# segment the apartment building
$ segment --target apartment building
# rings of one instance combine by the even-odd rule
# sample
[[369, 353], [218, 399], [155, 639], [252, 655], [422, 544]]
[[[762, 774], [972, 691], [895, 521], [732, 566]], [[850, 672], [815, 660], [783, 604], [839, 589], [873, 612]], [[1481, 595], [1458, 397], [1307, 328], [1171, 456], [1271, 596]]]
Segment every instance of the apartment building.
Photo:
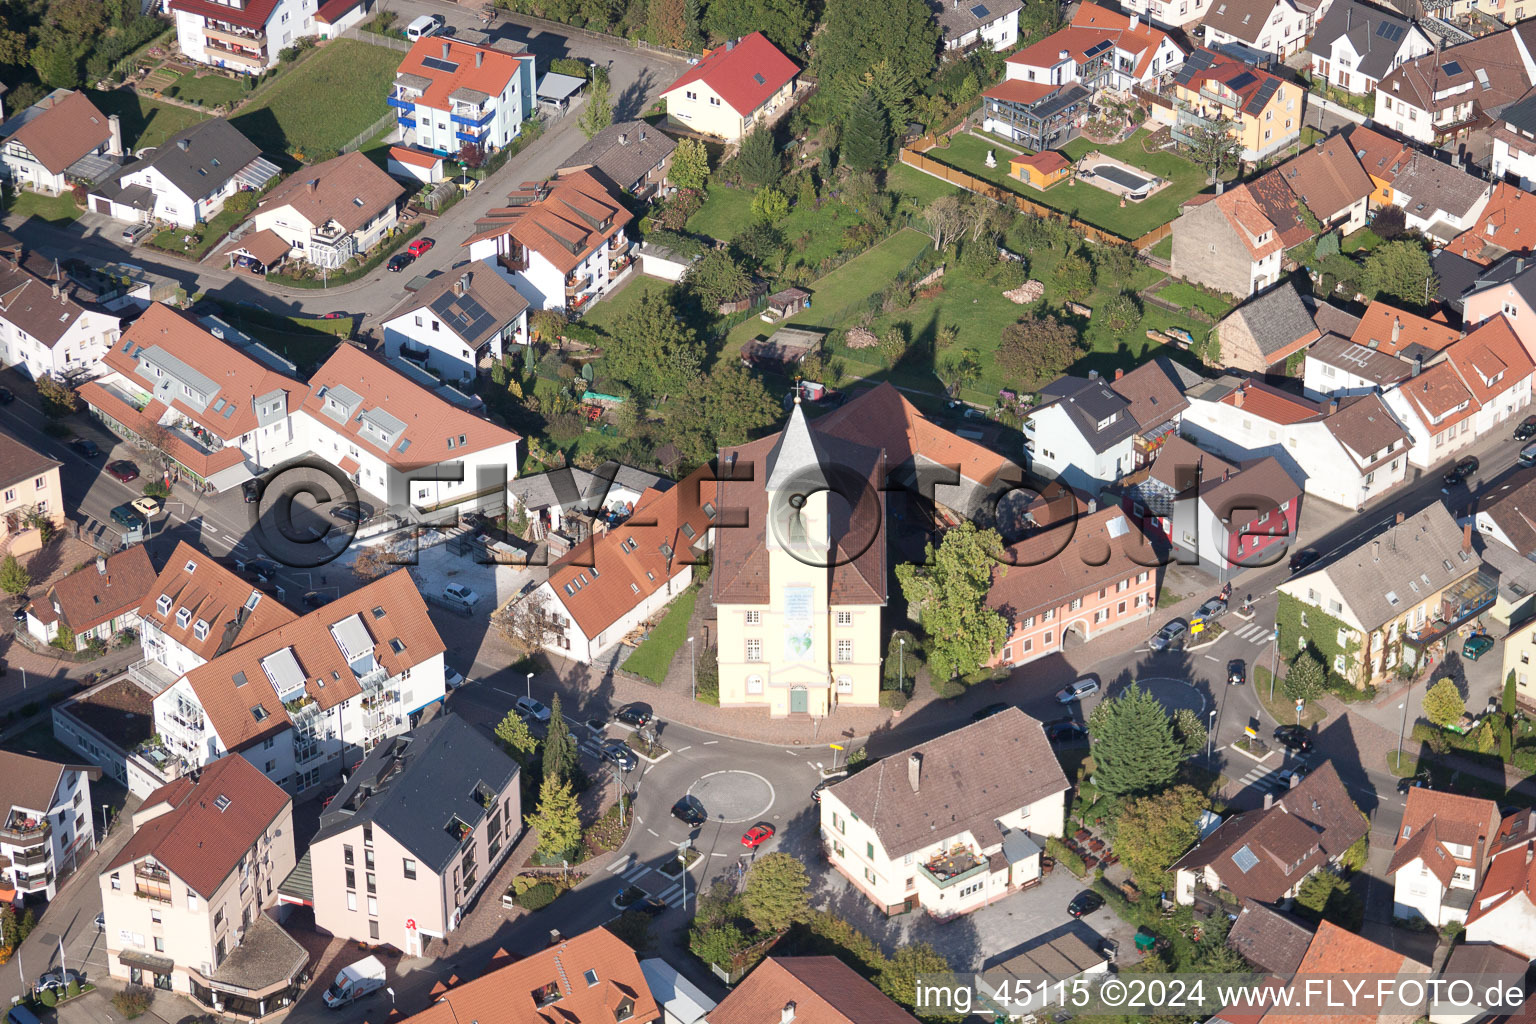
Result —
[[60, 476], [61, 462], [29, 447], [7, 433], [0, 432], [0, 540], [8, 553], [23, 557], [42, 548], [42, 526], [48, 522], [58, 529], [67, 522]]
[[792, 98], [800, 68], [759, 31], [705, 52], [704, 56], [662, 92], [669, 121], [696, 132], [735, 142], [755, 126], [766, 122]]
[[[301, 38], [328, 34], [329, 24], [342, 20], [345, 14], [365, 5], [354, 0], [209, 0], [166, 0], [165, 7], [175, 18], [178, 49], [191, 60], [245, 74], [259, 74], [278, 65], [280, 52]], [[324, 21], [318, 17], [323, 6], [328, 16]]]
[[1233, 122], [1231, 133], [1240, 146], [1240, 157], [1248, 162], [1266, 159], [1298, 142], [1305, 106], [1305, 92], [1300, 86], [1244, 62], [1202, 47], [1189, 54], [1175, 73], [1167, 97], [1172, 103], [1152, 105], [1153, 117], [1170, 126], [1175, 140], [1189, 144], [1195, 137], [1189, 133], [1194, 129], [1210, 129], [1219, 123]]
[[441, 35], [419, 38], [400, 64], [387, 103], [395, 109], [403, 146], [444, 156], [456, 156], [467, 144], [488, 153], [502, 148], [520, 135], [524, 120], [533, 114], [536, 105], [535, 60], [531, 53], [516, 53]]
[[17, 898], [40, 895], [52, 901], [62, 878], [74, 870], [80, 860], [96, 849], [90, 782], [101, 777], [101, 769], [90, 765], [64, 764], [9, 751], [0, 751], [0, 776], [5, 777], [7, 794], [4, 822], [0, 824], [0, 858], [4, 858], [8, 868], [5, 888], [13, 890]]
[[18, 250], [0, 256], [0, 360], [35, 381], [42, 378], [67, 379], [98, 372], [99, 363], [119, 337], [122, 318], [96, 303], [95, 297], [62, 273], [56, 262], [37, 257], [25, 258]]
[[290, 1006], [302, 990], [310, 960], [306, 951], [263, 912], [276, 902], [275, 883], [294, 869], [295, 847], [292, 798], [239, 756], [226, 756], [149, 794], [132, 817], [132, 837], [99, 873], [108, 970], [113, 979], [183, 994], [207, 1010], [246, 1020], [264, 1019]]
[[[1068, 784], [1040, 723], [1014, 707], [1005, 711], [881, 759], [878, 763], [823, 790], [819, 807], [823, 849], [834, 867], [884, 914], [898, 914], [921, 908], [934, 917], [947, 918], [973, 911], [1040, 881], [1040, 860], [1045, 839], [1062, 835]], [[936, 822], [933, 808], [946, 808], [943, 819]]]
[[1418, 787], [1408, 789], [1407, 802], [1387, 872], [1394, 878], [1394, 918], [1420, 918], [1436, 929], [1452, 922], [1465, 923], [1488, 863], [1501, 820], [1498, 806], [1491, 800]]
[[[516, 762], [481, 731], [453, 714], [443, 714], [407, 733], [384, 740], [364, 760], [322, 812], [320, 827], [305, 855], [307, 871], [283, 883], [283, 900], [313, 905], [317, 927], [330, 934], [372, 945], [390, 944], [410, 956], [422, 955], [432, 939], [443, 940], [459, 926], [465, 909], [494, 875], [522, 831], [519, 772]], [[307, 900], [301, 877], [312, 879]]]

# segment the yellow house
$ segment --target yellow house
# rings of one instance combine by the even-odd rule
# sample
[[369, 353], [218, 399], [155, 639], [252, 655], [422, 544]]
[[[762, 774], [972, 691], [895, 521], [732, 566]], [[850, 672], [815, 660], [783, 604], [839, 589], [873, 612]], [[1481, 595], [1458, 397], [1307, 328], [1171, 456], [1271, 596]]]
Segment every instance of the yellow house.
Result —
[[754, 124], [766, 121], [790, 101], [800, 69], [759, 31], [707, 52], [702, 59], [664, 91], [669, 121], [682, 128], [731, 142], [738, 141]]
[[716, 524], [714, 566], [711, 576], [718, 626], [720, 707], [767, 707], [773, 717], [792, 715], [826, 716], [840, 705], [871, 707], [879, 704], [881, 661], [881, 611], [886, 601], [886, 550], [884, 528], [884, 452], [812, 429], [797, 402], [782, 433], [720, 452], [717, 502], [730, 515]]
[[6, 553], [21, 556], [37, 551], [43, 542], [38, 516], [46, 517], [57, 528], [63, 526], [66, 520], [60, 475], [60, 462], [29, 447], [8, 434], [0, 433], [0, 545]]
[[1035, 154], [1015, 156], [1010, 162], [1010, 175], [1034, 188], [1044, 190], [1070, 177], [1073, 171], [1073, 165], [1059, 151], [1047, 150]]
[[1191, 130], [1225, 121], [1235, 122], [1234, 136], [1241, 144], [1241, 158], [1246, 161], [1261, 160], [1299, 141], [1305, 102], [1302, 87], [1242, 62], [1203, 48], [1193, 52], [1175, 76], [1172, 88], [1174, 103], [1172, 132], [1175, 139], [1186, 144], [1192, 141]]
[[1350, 148], [1356, 155], [1371, 181], [1373, 189], [1368, 198], [1368, 207], [1373, 210], [1388, 206], [1396, 205], [1393, 184], [1399, 171], [1406, 167], [1414, 151], [1402, 143], [1362, 125], [1352, 125], [1344, 133]]

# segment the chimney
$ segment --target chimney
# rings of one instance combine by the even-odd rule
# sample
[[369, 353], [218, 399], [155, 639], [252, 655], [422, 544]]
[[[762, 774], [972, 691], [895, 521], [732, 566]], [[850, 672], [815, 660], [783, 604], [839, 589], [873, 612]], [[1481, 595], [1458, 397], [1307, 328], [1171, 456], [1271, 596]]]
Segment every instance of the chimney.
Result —
[[443, 59], [449, 59], [451, 50], [449, 42], [445, 41], [442, 44], [441, 54]]
[[1064, 49], [1059, 51], [1059, 60], [1067, 60], [1070, 56], [1070, 52]]
[[1394, 317], [1391, 338], [1392, 343], [1394, 346], [1398, 344], [1402, 329], [1402, 323], [1400, 317]]
[[1130, 18], [1128, 27], [1131, 32], [1136, 31], [1140, 23], [1139, 15], [1132, 14]]
[[1239, 388], [1234, 394], [1234, 407], [1240, 409], [1244, 407], [1245, 395], [1245, 388]]
[[186, 138], [181, 138], [177, 143], [178, 148], [183, 151], [189, 151], [190, 147], [190, 140]]
[[58, 299], [60, 295], [60, 288], [57, 278], [52, 282], [51, 289], [53, 299]]
[[482, 67], [485, 55], [483, 50], [477, 50], [475, 56], [475, 66], [478, 68]]
[[1223, 470], [1222, 479], [1224, 483], [1228, 481], [1230, 476], [1230, 468], [1224, 468]]
[[1124, 376], [1124, 372], [1123, 368], [1117, 368], [1115, 372], [1114, 378], [1115, 382], [1121, 380]]
[[1333, 398], [1329, 400], [1327, 411], [1328, 415], [1332, 415], [1338, 411], [1338, 402], [1336, 398]]
[[1469, 556], [1472, 552], [1472, 544], [1471, 540], [1472, 532], [1472, 525], [1470, 520], [1463, 526], [1463, 536], [1461, 550]]
[[1396, 514], [1395, 523], [1397, 525], [1402, 525], [1405, 520], [1405, 515], [1403, 512], [1399, 512]]
[[913, 793], [919, 793], [920, 777], [922, 757], [921, 753], [912, 753], [908, 759], [908, 774], [909, 784]]
[[306, 185], [307, 191], [312, 194], [316, 193], [318, 189], [318, 179], [310, 179]]
[[470, 273], [464, 272], [453, 286], [453, 291], [455, 295], [461, 296], [465, 294], [469, 285]]
[[1372, 540], [1372, 555], [1373, 561], [1379, 562], [1380, 556], [1380, 540]]
[[107, 572], [107, 563], [105, 558], [101, 556], [97, 556], [96, 563], [98, 573], [104, 576]]
[[108, 118], [110, 137], [108, 148], [108, 155], [123, 155], [121, 126], [119, 116], [113, 113]]
[[788, 1001], [781, 1010], [780, 1024], [789, 1024], [795, 1019], [796, 1011], [796, 1003], [793, 1001]]
[[1413, 363], [1412, 376], [1416, 377], [1422, 372], [1423, 364], [1423, 360], [1422, 355], [1415, 355]]
[[1517, 257], [1516, 262], [1516, 273], [1517, 275], [1523, 272], [1525, 261], [1523, 257]]
[[641, 127], [639, 131], [639, 141], [642, 142], [646, 141], [647, 137], [646, 131], [644, 127]]
[[1293, 771], [1289, 778], [1289, 789], [1294, 789], [1300, 784], [1302, 776], [1299, 772]]
[[1273, 805], [1274, 799], [1274, 795], [1272, 791], [1267, 791], [1264, 796], [1263, 808], [1266, 810], [1270, 809]]
[[1099, 377], [1099, 372], [1096, 370], [1089, 370], [1088, 375], [1088, 380], [1097, 380]]
[[733, 51], [737, 43], [736, 38], [731, 40], [727, 41], [725, 48], [726, 48], [727, 52]]

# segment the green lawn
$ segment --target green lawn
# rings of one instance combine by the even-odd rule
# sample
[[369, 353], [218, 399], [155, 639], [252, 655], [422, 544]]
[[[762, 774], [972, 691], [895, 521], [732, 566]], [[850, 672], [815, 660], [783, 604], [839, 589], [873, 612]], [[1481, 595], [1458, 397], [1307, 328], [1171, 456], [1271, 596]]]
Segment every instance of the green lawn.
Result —
[[704, 204], [687, 222], [686, 227], [688, 231], [708, 236], [723, 241], [733, 238], [752, 223], [750, 207], [752, 192], [746, 189], [713, 186], [709, 188]]
[[317, 367], [335, 351], [338, 341], [352, 336], [356, 321], [352, 317], [333, 319], [306, 317], [287, 317], [280, 314], [222, 302], [223, 317], [232, 325], [256, 338], [262, 344], [296, 364], [302, 374], [306, 367]]
[[248, 94], [243, 82], [214, 72], [200, 74], [184, 74], [173, 84], [161, 92], [167, 96], [208, 107], [236, 103]]
[[323, 48], [287, 74], [254, 105], [241, 110], [230, 122], [270, 155], [285, 154], [308, 163], [328, 158], [387, 113], [386, 97], [402, 55], [395, 50], [343, 38], [324, 44]]
[[1342, 239], [1340, 247], [1341, 251], [1347, 254], [1359, 251], [1369, 252], [1381, 244], [1383, 240], [1367, 227], [1359, 230]]
[[20, 218], [37, 218], [45, 222], [56, 225], [67, 223], [78, 219], [82, 212], [77, 206], [72, 195], [67, 193], [56, 196], [50, 196], [24, 190], [17, 193], [11, 203], [8, 212]]
[[958, 193], [960, 189], [946, 181], [901, 163], [896, 163], [888, 173], [886, 182], [888, 190], [900, 193], [911, 200], [920, 208], [943, 196]]
[[180, 107], [143, 98], [125, 88], [106, 92], [90, 90], [86, 91], [93, 104], [106, 115], [117, 114], [120, 120], [125, 148], [133, 150], [159, 145], [180, 131], [206, 119], [206, 115]]
[[673, 658], [686, 641], [688, 626], [696, 601], [697, 589], [691, 587], [669, 605], [663, 620], [652, 629], [648, 638], [641, 643], [623, 665], [626, 670], [657, 683], [664, 679]]
[[1150, 251], [1153, 256], [1166, 261], [1171, 261], [1172, 245], [1172, 236], [1170, 235], [1152, 246]]
[[592, 305], [589, 311], [582, 317], [581, 324], [601, 331], [609, 336], [614, 333], [616, 324], [624, 314], [636, 307], [647, 294], [663, 291], [672, 286], [670, 282], [636, 275], [616, 293], [609, 295]]
[[1062, 152], [1074, 162], [1094, 149], [1168, 180], [1173, 183], [1143, 202], [1129, 202], [1121, 209], [1119, 197], [1085, 183], [1063, 183], [1043, 192], [1008, 176], [1007, 151], [997, 153], [997, 167], [989, 169], [984, 165], [987, 152], [998, 148], [987, 141], [969, 134], [958, 134], [948, 148], [929, 150], [927, 156], [1019, 193], [1036, 202], [1071, 215], [1087, 223], [1132, 240], [1177, 217], [1181, 203], [1206, 189], [1206, 173], [1185, 159], [1168, 152], [1147, 153], [1142, 144], [1150, 136], [1143, 129], [1121, 144], [1103, 146], [1079, 137], [1062, 148]]
[[1187, 309], [1198, 308], [1215, 318], [1219, 318], [1230, 312], [1232, 305], [1224, 299], [1208, 293], [1182, 281], [1176, 281], [1157, 291], [1157, 297]]
[[[243, 219], [245, 214], [226, 208], [205, 223], [201, 223], [190, 229], [170, 227], [152, 236], [147, 243], [151, 246], [199, 261], [219, 241]], [[189, 245], [185, 239], [190, 236], [193, 240]]]
[[382, 170], [388, 170], [388, 154], [392, 143], [388, 140], [395, 131], [397, 126], [392, 123], [383, 129], [376, 135], [358, 149]]

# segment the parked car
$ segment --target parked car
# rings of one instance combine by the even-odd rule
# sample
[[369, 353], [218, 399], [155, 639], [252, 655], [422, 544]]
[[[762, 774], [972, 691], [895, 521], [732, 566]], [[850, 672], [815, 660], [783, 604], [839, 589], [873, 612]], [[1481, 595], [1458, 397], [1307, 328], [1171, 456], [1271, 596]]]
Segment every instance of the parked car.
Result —
[[406, 250], [411, 256], [418, 258], [433, 248], [435, 244], [434, 239], [423, 237], [414, 240], [409, 244]]
[[1514, 434], [1514, 439], [1518, 441], [1524, 441], [1536, 436], [1536, 413], [1525, 418], [1516, 428]]
[[1099, 690], [1099, 684], [1097, 680], [1090, 678], [1082, 678], [1059, 691], [1056, 695], [1056, 700], [1062, 704], [1069, 704], [1083, 699]]
[[1476, 475], [1480, 465], [1479, 460], [1474, 456], [1467, 456], [1457, 461], [1453, 468], [1443, 476], [1443, 482], [1448, 487], [1454, 486]]
[[415, 261], [415, 256], [407, 252], [400, 252], [392, 256], [387, 263], [387, 270], [390, 272], [400, 272]]
[[342, 521], [356, 524], [360, 524], [372, 517], [373, 513], [372, 507], [360, 502], [348, 501], [339, 501], [332, 504], [330, 511], [331, 516]]
[[667, 904], [656, 896], [646, 895], [645, 897], [631, 904], [624, 909], [628, 911], [637, 911], [653, 917], [658, 916], [667, 909]]
[[1423, 788], [1428, 789], [1432, 788], [1428, 782], [1422, 778], [1404, 778], [1399, 780], [1396, 791], [1400, 794], [1406, 794], [1409, 790], [1417, 788]]
[[1320, 557], [1318, 552], [1309, 548], [1305, 548], [1293, 555], [1289, 562], [1289, 568], [1292, 573], [1300, 572], [1315, 562]]
[[156, 518], [164, 509], [165, 501], [158, 497], [145, 495], [130, 502], [131, 506], [148, 520]]
[[1493, 648], [1494, 644], [1494, 638], [1486, 634], [1474, 634], [1465, 641], [1461, 653], [1463, 658], [1470, 661], [1476, 661]]
[[1297, 784], [1306, 777], [1307, 772], [1305, 768], [1297, 767], [1278, 772], [1275, 777], [1275, 789], [1286, 790]]
[[1047, 737], [1050, 742], [1057, 743], [1076, 742], [1087, 738], [1088, 734], [1085, 728], [1077, 722], [1068, 719], [1050, 723], [1046, 728]]
[[75, 438], [70, 441], [71, 446], [82, 455], [89, 458], [94, 458], [99, 457], [102, 453], [99, 447], [91, 440], [84, 438]]
[[1520, 465], [1527, 466], [1536, 466], [1536, 441], [1523, 447], [1517, 455], [1517, 461]]
[[331, 311], [320, 315], [322, 319], [343, 319], [350, 318], [351, 314], [343, 311]]
[[1152, 651], [1159, 652], [1166, 650], [1175, 650], [1181, 647], [1188, 632], [1189, 627], [1187, 622], [1179, 617], [1165, 624], [1149, 641], [1149, 646]]
[[1075, 918], [1081, 918], [1091, 914], [1103, 906], [1105, 901], [1103, 896], [1091, 890], [1084, 890], [1072, 899], [1067, 908], [1069, 915]]
[[599, 753], [602, 759], [621, 768], [626, 773], [634, 770], [638, 765], [638, 759], [634, 751], [623, 741], [614, 739], [605, 742], [599, 748]]
[[1297, 725], [1280, 725], [1275, 728], [1273, 732], [1274, 739], [1289, 751], [1300, 753], [1307, 753], [1312, 750], [1313, 742], [1306, 730]]
[[981, 721], [991, 717], [1008, 709], [1011, 705], [1005, 702], [998, 702], [989, 705], [973, 713], [971, 717], [973, 721]]
[[127, 529], [144, 529], [147, 525], [145, 518], [129, 503], [124, 503], [111, 509], [109, 516], [113, 522]]
[[451, 668], [446, 668], [444, 676], [445, 689], [450, 690], [455, 690], [464, 684], [465, 678], [461, 672]]
[[0, 405], [8, 405], [15, 401], [15, 394], [8, 388], [4, 387], [0, 387]]
[[1214, 597], [1203, 603], [1195, 614], [1208, 622], [1226, 613], [1228, 609], [1228, 602], [1220, 597]]
[[621, 708], [614, 716], [616, 721], [637, 728], [642, 728], [651, 722], [653, 717], [652, 710], [649, 706], [643, 703], [631, 703]]
[[821, 801], [821, 797], [822, 791], [831, 785], [831, 780], [823, 780], [816, 785], [811, 792], [811, 798], [813, 803], [819, 805]]
[[113, 478], [126, 483], [137, 479], [140, 475], [139, 467], [132, 460], [116, 460], [106, 465], [105, 470]]
[[689, 826], [699, 826], [705, 823], [707, 819], [707, 815], [702, 805], [697, 798], [690, 795], [681, 798], [671, 807], [671, 814]]
[[121, 236], [123, 243], [132, 246], [137, 244], [150, 234], [155, 227], [150, 223], [138, 223], [125, 228]]
[[772, 825], [765, 823], [756, 824], [744, 834], [741, 841], [742, 845], [749, 849], [756, 849], [775, 835], [776, 830]]
[[260, 582], [269, 582], [274, 579], [280, 567], [271, 560], [258, 558], [249, 561], [237, 560], [237, 570], [247, 576]]
[[411, 22], [407, 27], [405, 33], [407, 40], [414, 42], [420, 39], [434, 34], [441, 30], [445, 23], [443, 17], [435, 15], [422, 15]]
[[262, 492], [262, 481], [258, 478], [245, 480], [241, 484], [241, 491], [243, 499], [245, 503], [254, 503], [259, 502]]
[[307, 591], [302, 598], [302, 603], [306, 608], [313, 609], [318, 609], [330, 603], [333, 598], [318, 591]]
[[1244, 685], [1246, 681], [1246, 663], [1241, 659], [1232, 659], [1229, 663], [1227, 669], [1227, 685]]
[[478, 593], [472, 589], [458, 583], [450, 583], [444, 586], [442, 593], [443, 598], [449, 603], [467, 609], [473, 609], [480, 599]]
[[548, 723], [552, 716], [551, 711], [539, 701], [530, 697], [525, 696], [516, 698], [514, 705], [514, 709], [521, 717], [541, 723]]
[[83, 973], [74, 969], [55, 968], [41, 975], [37, 980], [35, 987], [38, 991], [49, 989], [62, 991], [67, 988], [71, 981], [79, 985], [84, 983], [85, 977]]

